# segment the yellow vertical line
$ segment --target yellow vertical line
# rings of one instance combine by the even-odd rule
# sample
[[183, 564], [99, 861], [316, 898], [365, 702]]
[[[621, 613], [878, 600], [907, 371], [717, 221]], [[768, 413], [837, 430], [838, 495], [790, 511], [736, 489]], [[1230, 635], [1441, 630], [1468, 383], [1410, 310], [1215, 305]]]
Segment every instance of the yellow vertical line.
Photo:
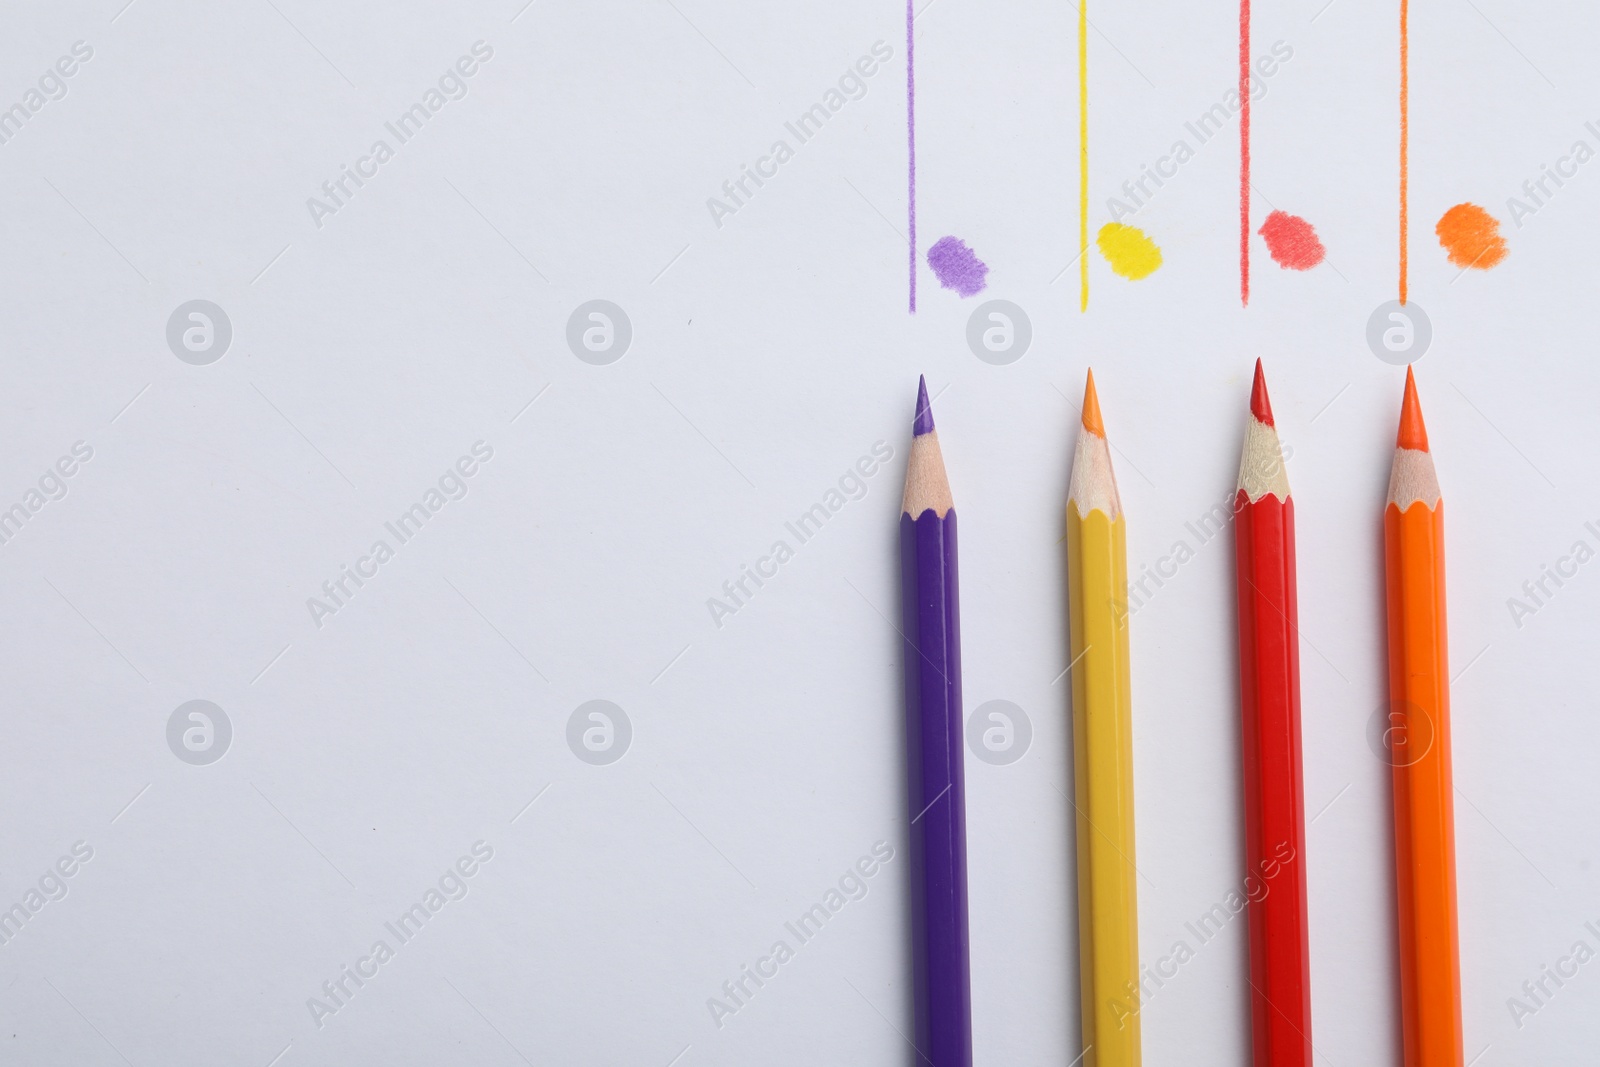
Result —
[[1079, 164], [1080, 178], [1079, 209], [1080, 311], [1086, 311], [1089, 300], [1088, 216], [1089, 204], [1089, 150], [1088, 145], [1087, 0], [1079, 0], [1078, 14]]

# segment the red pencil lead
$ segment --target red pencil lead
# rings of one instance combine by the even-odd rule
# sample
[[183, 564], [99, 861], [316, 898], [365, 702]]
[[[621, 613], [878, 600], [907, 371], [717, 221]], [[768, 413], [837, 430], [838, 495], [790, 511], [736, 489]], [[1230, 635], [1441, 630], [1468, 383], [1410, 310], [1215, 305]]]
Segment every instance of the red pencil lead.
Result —
[[1416, 390], [1412, 369], [1408, 367], [1404, 394], [1397, 438], [1397, 447], [1426, 452], [1430, 450], [1426, 431]]
[[1263, 371], [1262, 363], [1259, 358], [1256, 363], [1254, 380], [1251, 398], [1251, 411], [1254, 417], [1266, 426], [1275, 427]]

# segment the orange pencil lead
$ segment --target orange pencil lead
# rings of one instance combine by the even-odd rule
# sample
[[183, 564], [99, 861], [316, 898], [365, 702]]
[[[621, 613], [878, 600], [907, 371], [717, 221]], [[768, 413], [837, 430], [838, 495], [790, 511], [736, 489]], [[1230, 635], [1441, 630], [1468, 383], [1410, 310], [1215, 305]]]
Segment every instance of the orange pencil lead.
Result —
[[1252, 414], [1259, 421], [1268, 427], [1275, 427], [1263, 371], [1262, 363], [1259, 358], [1256, 363], [1255, 375], [1250, 404]]
[[1081, 414], [1081, 423], [1084, 430], [1102, 438], [1106, 436], [1094, 381], [1092, 368], [1088, 372]]
[[1418, 399], [1412, 369], [1408, 368], [1397, 439], [1397, 447], [1425, 452], [1429, 451], [1428, 439]]

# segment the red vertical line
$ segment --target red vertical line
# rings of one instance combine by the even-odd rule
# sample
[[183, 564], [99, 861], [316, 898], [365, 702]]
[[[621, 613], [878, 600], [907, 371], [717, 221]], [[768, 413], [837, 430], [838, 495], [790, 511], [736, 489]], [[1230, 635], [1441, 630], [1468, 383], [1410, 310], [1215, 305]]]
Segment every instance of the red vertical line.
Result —
[[1249, 298], [1250, 178], [1250, 36], [1250, 0], [1240, 0], [1239, 19], [1239, 92], [1241, 100], [1240, 137], [1240, 267], [1241, 303], [1247, 306]]
[[1399, 128], [1400, 140], [1399, 173], [1399, 304], [1406, 305], [1408, 295], [1408, 160], [1409, 61], [1408, 0], [1400, 0], [1400, 87], [1399, 92], [1400, 114]]
[[908, 217], [909, 239], [909, 310], [913, 315], [916, 311], [917, 248], [916, 225], [915, 104], [914, 51], [914, 0], [907, 0], [906, 15], [907, 89], [908, 159]]

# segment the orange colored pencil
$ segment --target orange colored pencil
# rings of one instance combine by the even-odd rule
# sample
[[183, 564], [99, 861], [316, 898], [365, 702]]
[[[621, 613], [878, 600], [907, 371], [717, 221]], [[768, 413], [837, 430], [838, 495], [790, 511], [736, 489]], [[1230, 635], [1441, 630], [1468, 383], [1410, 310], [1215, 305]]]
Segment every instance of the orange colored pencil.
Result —
[[1388, 735], [1392, 763], [1404, 1062], [1407, 1067], [1462, 1067], [1463, 1059], [1449, 709], [1442, 498], [1412, 373], [1408, 370], [1384, 521], [1390, 702]]

